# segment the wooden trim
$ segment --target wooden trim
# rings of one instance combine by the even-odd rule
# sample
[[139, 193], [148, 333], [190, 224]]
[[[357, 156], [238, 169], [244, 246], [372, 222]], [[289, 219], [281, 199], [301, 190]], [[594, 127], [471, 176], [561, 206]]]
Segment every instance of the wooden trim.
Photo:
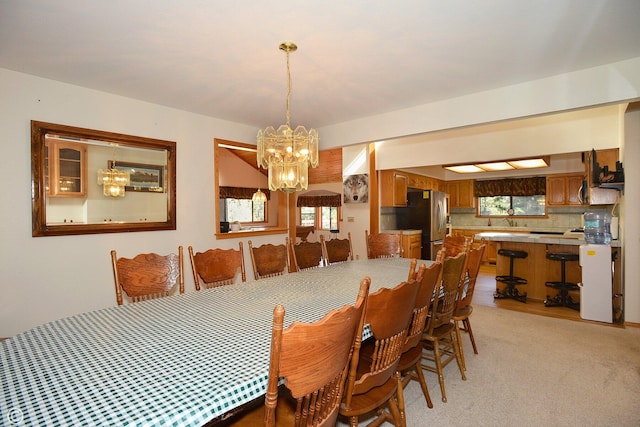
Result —
[[369, 186], [370, 192], [369, 196], [370, 208], [370, 229], [372, 233], [379, 233], [379, 192], [378, 177], [376, 169], [376, 156], [375, 143], [371, 143], [368, 145], [369, 155]]

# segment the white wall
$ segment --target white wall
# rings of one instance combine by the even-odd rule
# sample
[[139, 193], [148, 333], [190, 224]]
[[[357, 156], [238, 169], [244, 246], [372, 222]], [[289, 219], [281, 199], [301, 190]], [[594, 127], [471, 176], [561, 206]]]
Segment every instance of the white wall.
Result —
[[[214, 236], [213, 155], [213, 137], [239, 141], [254, 141], [256, 132], [254, 128], [48, 80], [0, 69], [0, 118], [2, 157], [0, 180], [5, 183], [0, 214], [0, 337], [11, 335], [44, 322], [73, 314], [115, 305], [115, 297], [109, 251], [115, 248], [120, 256], [131, 256], [141, 252], [155, 251], [159, 253], [177, 252], [177, 245], [200, 247], [238, 247], [235, 240], [216, 240]], [[30, 164], [30, 119], [175, 141], [177, 146], [177, 231], [125, 233], [31, 238]], [[185, 275], [187, 291], [194, 289], [187, 258]]]
[[321, 139], [322, 149], [367, 142], [373, 142], [407, 136], [424, 134], [430, 132], [527, 117], [635, 99], [640, 97], [640, 57], [628, 60], [496, 89], [382, 114], [318, 129]]
[[[364, 229], [371, 231], [370, 226], [370, 203], [343, 203], [343, 222], [341, 225], [341, 234], [351, 233], [353, 251], [354, 255], [354, 259], [366, 259], [367, 255]], [[369, 153], [367, 144], [359, 144], [361, 145], [344, 147], [342, 152], [343, 162], [343, 181], [347, 176], [357, 174], [369, 174]], [[370, 192], [378, 190], [370, 188]]]

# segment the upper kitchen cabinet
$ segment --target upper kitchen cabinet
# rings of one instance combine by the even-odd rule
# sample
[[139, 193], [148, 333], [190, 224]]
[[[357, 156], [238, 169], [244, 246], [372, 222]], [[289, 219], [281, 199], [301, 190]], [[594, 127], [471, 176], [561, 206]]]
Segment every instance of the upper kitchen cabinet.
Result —
[[[599, 174], [599, 171], [594, 171], [594, 159], [591, 151], [585, 154], [586, 173], [588, 184], [588, 191], [587, 200], [589, 205], [608, 205], [618, 203], [619, 193], [617, 189], [609, 188], [604, 188], [600, 186], [601, 184], [594, 179], [594, 175]], [[611, 172], [616, 171], [617, 163], [619, 159], [619, 151], [616, 147], [615, 149], [599, 150], [595, 152], [598, 165], [601, 170], [606, 167]]]
[[475, 207], [474, 186], [474, 180], [460, 180], [458, 181], [451, 181], [446, 183], [446, 192], [449, 196], [450, 208], [471, 208]]
[[80, 144], [72, 142], [63, 141], [53, 138], [47, 138], [45, 146], [45, 178], [48, 197], [87, 197], [87, 148], [86, 144]]
[[582, 205], [583, 203], [581, 194], [584, 181], [584, 175], [549, 175], [547, 178], [547, 187], [546, 202], [548, 206], [578, 205]]
[[381, 204], [382, 207], [403, 207], [407, 205], [408, 175], [392, 170], [382, 170], [379, 175]]

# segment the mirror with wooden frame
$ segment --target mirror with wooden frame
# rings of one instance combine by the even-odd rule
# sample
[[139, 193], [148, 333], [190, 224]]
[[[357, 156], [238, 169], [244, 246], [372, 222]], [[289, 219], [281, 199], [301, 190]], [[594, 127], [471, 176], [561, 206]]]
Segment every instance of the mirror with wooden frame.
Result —
[[176, 229], [176, 146], [175, 142], [36, 121], [31, 121], [32, 207], [32, 233], [33, 237]]
[[[255, 145], [215, 138], [214, 143], [214, 186], [216, 229], [216, 238], [220, 239], [239, 238], [271, 234], [283, 234], [288, 232], [287, 208], [289, 195], [279, 191], [268, 192], [268, 188], [266, 171], [257, 166]], [[235, 224], [230, 203], [235, 203], [239, 200], [251, 202], [248, 198], [258, 189], [269, 194], [269, 199], [262, 208], [256, 210], [261, 214], [259, 218], [254, 217], [239, 221]], [[237, 197], [237, 200], [229, 200]]]

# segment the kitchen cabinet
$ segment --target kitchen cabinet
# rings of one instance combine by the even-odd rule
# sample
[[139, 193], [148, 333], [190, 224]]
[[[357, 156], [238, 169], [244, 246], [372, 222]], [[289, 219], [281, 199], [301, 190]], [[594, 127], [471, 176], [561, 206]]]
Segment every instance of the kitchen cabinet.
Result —
[[64, 141], [48, 139], [45, 146], [45, 184], [48, 197], [80, 197], [85, 198], [87, 195], [87, 145]]
[[380, 187], [381, 207], [402, 207], [407, 206], [408, 176], [397, 171], [391, 170], [380, 171], [379, 182], [380, 180]]
[[402, 234], [403, 256], [405, 258], [412, 258], [421, 259], [421, 253], [422, 233], [414, 233], [410, 234]]
[[446, 183], [446, 192], [449, 196], [450, 208], [471, 208], [475, 207], [474, 186], [474, 180], [461, 180], [459, 181], [451, 181]]
[[581, 192], [584, 180], [584, 175], [549, 175], [547, 178], [547, 187], [546, 202], [548, 206], [577, 205], [582, 205]]
[[[588, 183], [588, 191], [587, 200], [589, 205], [608, 205], [617, 203], [619, 195], [618, 190], [610, 188], [600, 188], [597, 184], [593, 182], [593, 177], [591, 152], [586, 152], [585, 157], [586, 172]], [[618, 149], [608, 149], [606, 150], [600, 150], [596, 151], [597, 160], [600, 168], [608, 167], [610, 171], [616, 171], [616, 163], [618, 160]]]

